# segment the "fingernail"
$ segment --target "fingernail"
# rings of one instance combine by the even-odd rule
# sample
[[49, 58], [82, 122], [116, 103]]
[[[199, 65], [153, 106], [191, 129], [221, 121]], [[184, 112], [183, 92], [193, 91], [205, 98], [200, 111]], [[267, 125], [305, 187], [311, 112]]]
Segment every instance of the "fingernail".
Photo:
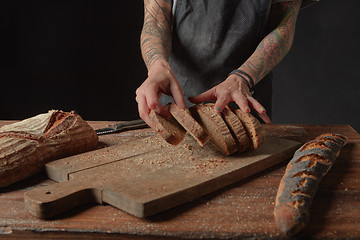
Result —
[[245, 109], [246, 112], [250, 112], [250, 110], [248, 106], [246, 106]]
[[263, 112], [267, 112], [266, 111], [264, 107], [262, 107], [259, 109]]
[[220, 107], [216, 107], [216, 111], [219, 112], [221, 111], [221, 108]]

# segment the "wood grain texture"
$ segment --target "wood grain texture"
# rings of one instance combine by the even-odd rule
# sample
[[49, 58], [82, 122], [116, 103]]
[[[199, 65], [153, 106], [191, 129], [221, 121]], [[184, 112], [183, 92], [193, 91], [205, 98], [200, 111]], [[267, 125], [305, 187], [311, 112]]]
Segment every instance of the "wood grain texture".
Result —
[[[224, 239], [245, 238], [255, 238], [278, 239], [282, 237], [277, 229], [273, 216], [274, 205], [277, 188], [286, 166], [285, 162], [223, 189], [149, 218], [141, 219], [132, 216], [109, 205], [96, 205], [90, 204], [69, 212], [52, 221], [38, 219], [34, 217], [25, 209], [23, 197], [24, 192], [36, 187], [52, 185], [56, 182], [47, 179], [44, 173], [35, 176], [12, 186], [0, 190], [0, 224], [8, 234], [0, 237], [8, 239], [25, 236], [30, 239], [52, 238], [103, 239], [117, 239], [121, 237], [132, 239], [171, 239], [185, 238], [189, 239], [210, 238]], [[298, 237], [304, 239], [358, 239], [360, 235], [359, 223], [360, 219], [360, 135], [348, 125], [273, 125], [264, 125], [265, 134], [269, 136], [283, 137], [304, 143], [325, 132], [335, 131], [340, 132], [349, 137], [349, 142], [342, 151], [336, 163], [322, 181], [311, 208], [312, 213], [309, 224]], [[100, 136], [99, 148], [149, 136], [155, 134], [149, 129]], [[114, 122], [90, 122], [94, 128], [102, 128]]]
[[[188, 136], [178, 147], [170, 146], [162, 141], [159, 136], [153, 136], [143, 139], [133, 141], [103, 149], [63, 159], [47, 164], [46, 167], [49, 177], [55, 180], [69, 180], [62, 183], [33, 190], [25, 193], [25, 201], [27, 209], [34, 215], [41, 218], [49, 218], [82, 204], [91, 202], [108, 203], [137, 217], [147, 217], [198, 198], [259, 172], [291, 157], [292, 153], [301, 143], [274, 137], [267, 138], [264, 144], [255, 151], [248, 152], [225, 157], [211, 145], [201, 148], [194, 139]], [[63, 176], [59, 177], [60, 172]]]

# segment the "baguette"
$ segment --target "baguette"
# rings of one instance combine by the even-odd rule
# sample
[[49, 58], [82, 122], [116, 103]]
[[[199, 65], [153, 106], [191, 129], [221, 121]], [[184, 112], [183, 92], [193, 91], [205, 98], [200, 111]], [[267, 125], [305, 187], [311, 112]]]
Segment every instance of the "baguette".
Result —
[[214, 103], [207, 103], [205, 104], [200, 104], [190, 107], [190, 111], [192, 115], [199, 123], [203, 127], [210, 137], [210, 142], [220, 151], [225, 155], [229, 155], [237, 151], [237, 145], [235, 140], [230, 132], [230, 131], [226, 124], [222, 118], [214, 109]]
[[168, 103], [166, 107], [172, 115], [186, 131], [190, 133], [190, 134], [198, 143], [201, 147], [203, 147], [209, 139], [209, 135], [208, 135], [200, 124], [191, 116], [190, 112], [188, 112], [187, 108], [186, 110], [182, 109], [179, 107], [174, 103]]
[[301, 231], [305, 226], [308, 221], [310, 208], [313, 199], [316, 193], [319, 184], [324, 175], [326, 174], [334, 163], [341, 150], [346, 143], [347, 138], [340, 134], [332, 134], [328, 133], [319, 136], [313, 140], [306, 143], [296, 151], [292, 159], [288, 164], [278, 189], [275, 206], [274, 213], [275, 220], [280, 230], [288, 236], [292, 236]]
[[98, 141], [98, 137], [96, 133], [79, 115], [74, 112], [65, 112], [51, 109], [48, 113], [40, 114], [22, 121], [0, 127], [0, 187], [4, 187], [26, 178], [39, 172], [46, 163], [52, 160], [80, 153], [94, 149]]
[[149, 113], [150, 118], [154, 125], [154, 128], [165, 141], [174, 146], [179, 144], [185, 137], [186, 132], [184, 128], [181, 126], [179, 124], [173, 117], [167, 118], [165, 118], [155, 112], [155, 111], [151, 110], [150, 115]]

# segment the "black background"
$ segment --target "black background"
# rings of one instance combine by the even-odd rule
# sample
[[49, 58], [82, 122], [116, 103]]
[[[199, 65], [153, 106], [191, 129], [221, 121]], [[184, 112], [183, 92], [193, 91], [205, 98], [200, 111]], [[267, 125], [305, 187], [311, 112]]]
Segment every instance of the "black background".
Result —
[[[75, 110], [86, 120], [129, 120], [138, 118], [137, 106], [135, 100], [135, 90], [146, 77], [146, 68], [141, 58], [139, 41], [143, 18], [143, 2], [139, 0], [126, 1], [112, 0], [86, 0], [68, 1], [60, 0], [1, 0], [1, 31], [0, 94], [0, 119], [23, 119], [46, 111], [50, 109]], [[360, 128], [360, 72], [360, 16], [358, 12], [360, 1], [356, 0], [341, 1], [333, 0], [323, 0], [317, 4], [302, 10], [299, 15], [294, 43], [290, 52], [274, 71], [273, 123], [326, 124], [349, 124], [359, 132]]]

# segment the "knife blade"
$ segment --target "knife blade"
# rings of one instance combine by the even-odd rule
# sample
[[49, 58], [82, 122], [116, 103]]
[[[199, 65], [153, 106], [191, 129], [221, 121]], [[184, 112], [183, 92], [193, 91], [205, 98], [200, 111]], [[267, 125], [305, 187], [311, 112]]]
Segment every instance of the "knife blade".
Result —
[[149, 127], [142, 119], [138, 119], [136, 120], [128, 121], [120, 123], [115, 124], [109, 127], [98, 129], [94, 130], [96, 131], [97, 135], [101, 135], [113, 133], [130, 130], [139, 129]]

